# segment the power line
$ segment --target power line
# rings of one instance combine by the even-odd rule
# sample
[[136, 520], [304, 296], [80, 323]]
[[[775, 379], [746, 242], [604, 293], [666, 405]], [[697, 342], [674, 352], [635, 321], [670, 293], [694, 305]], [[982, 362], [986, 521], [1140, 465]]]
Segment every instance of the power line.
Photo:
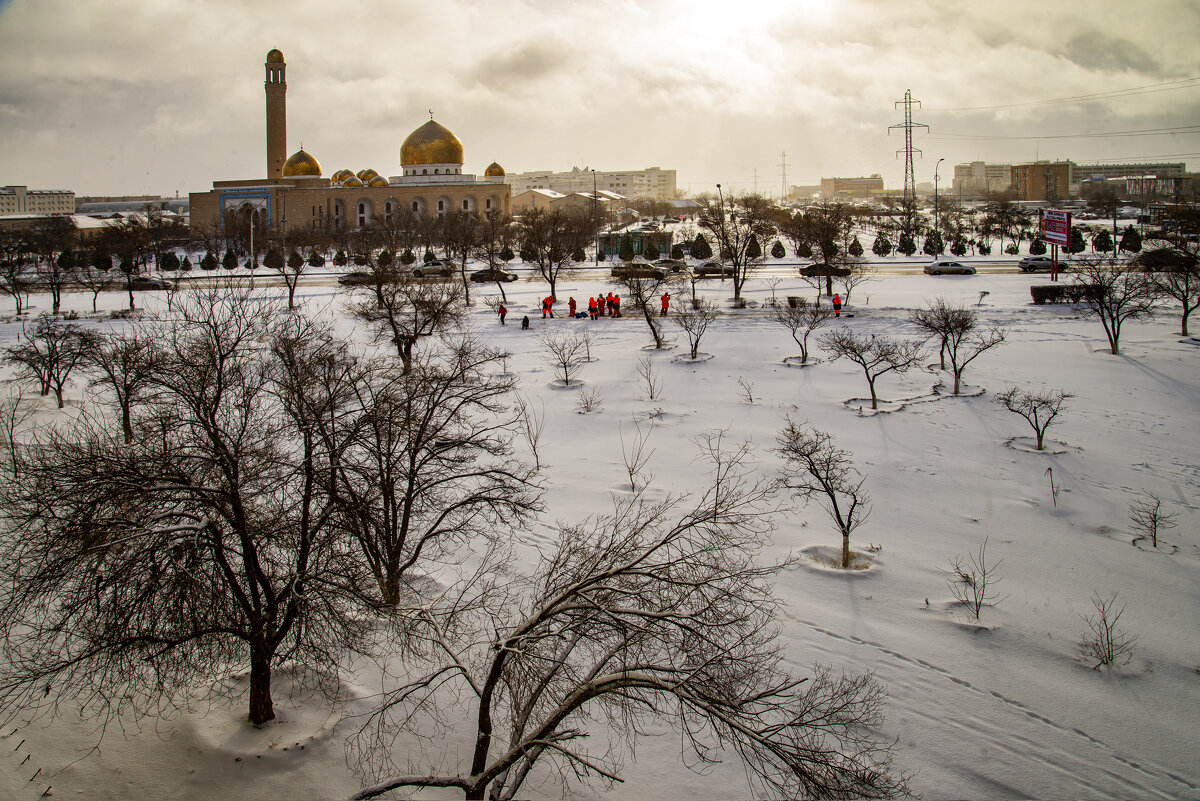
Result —
[[1122, 131], [1051, 135], [986, 135], [943, 133], [930, 137], [936, 139], [971, 141], [1006, 140], [1074, 139], [1083, 138], [1116, 138], [1138, 136], [1175, 135], [1195, 134], [1200, 133], [1200, 125], [1189, 125], [1165, 128], [1157, 128]]
[[983, 106], [946, 108], [941, 110], [951, 112], [1001, 109], [1044, 105], [1102, 99], [1108, 99], [1182, 89], [1200, 87], [1200, 76], [1118, 90], [1060, 98]]

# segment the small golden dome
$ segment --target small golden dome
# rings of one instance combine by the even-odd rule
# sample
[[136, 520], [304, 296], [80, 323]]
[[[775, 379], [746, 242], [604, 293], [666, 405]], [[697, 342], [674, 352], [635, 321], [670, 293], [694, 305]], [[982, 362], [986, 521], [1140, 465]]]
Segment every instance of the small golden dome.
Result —
[[374, 175], [366, 184], [370, 187], [385, 187], [389, 186], [388, 180], [382, 176], [378, 175]]
[[342, 187], [352, 188], [363, 187], [364, 183], [354, 175], [350, 175], [341, 182]]
[[343, 180], [347, 177], [353, 174], [350, 170], [344, 168], [336, 171], [331, 177], [331, 181], [335, 182], [339, 182]]
[[356, 175], [361, 181], [367, 182], [372, 178], [380, 175], [377, 171], [371, 168], [367, 168], [357, 172]]
[[464, 160], [462, 143], [450, 130], [432, 120], [430, 120], [410, 134], [403, 143], [401, 149], [401, 166], [431, 164], [462, 164]]
[[266, 59], [267, 63], [284, 63], [284, 57], [281, 51], [277, 49], [273, 49], [268, 52]]
[[307, 176], [321, 176], [321, 167], [318, 161], [302, 148], [286, 160], [281, 172], [284, 177]]
[[506, 174], [504, 168], [496, 162], [492, 162], [485, 170], [485, 177], [490, 177], [505, 176]]

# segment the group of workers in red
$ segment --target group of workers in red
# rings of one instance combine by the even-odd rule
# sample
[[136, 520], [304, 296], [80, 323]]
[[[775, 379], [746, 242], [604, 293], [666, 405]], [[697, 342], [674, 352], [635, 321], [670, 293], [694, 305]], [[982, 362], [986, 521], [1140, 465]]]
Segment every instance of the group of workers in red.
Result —
[[[594, 320], [605, 315], [606, 311], [609, 317], [621, 317], [621, 298], [610, 291], [607, 295], [600, 295], [588, 298], [588, 309], [587, 316]], [[554, 317], [553, 306], [557, 299], [553, 296], [547, 296], [541, 300], [542, 319]], [[661, 304], [660, 315], [665, 316], [669, 313], [670, 296], [669, 292], [664, 292], [660, 299]], [[582, 315], [577, 313], [577, 302], [571, 296], [568, 301], [569, 316], [573, 318]], [[503, 326], [508, 310], [502, 302], [497, 308], [500, 321]], [[840, 308], [840, 298], [836, 302]], [[523, 327], [528, 327], [527, 323], [528, 317]]]

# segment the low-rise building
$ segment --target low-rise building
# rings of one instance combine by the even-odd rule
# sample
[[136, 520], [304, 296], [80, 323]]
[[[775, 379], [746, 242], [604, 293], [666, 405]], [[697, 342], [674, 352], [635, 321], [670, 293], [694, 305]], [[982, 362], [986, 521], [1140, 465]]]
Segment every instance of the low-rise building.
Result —
[[566, 194], [581, 192], [604, 191], [635, 198], [671, 199], [677, 195], [676, 171], [653, 167], [635, 171], [602, 171], [575, 167], [565, 172], [537, 171], [507, 174], [505, 179], [515, 196], [533, 189], [543, 189]]
[[822, 178], [819, 191], [820, 197], [826, 199], [838, 197], [868, 197], [882, 192], [884, 187], [882, 177], [878, 174], [874, 174], [868, 177], [840, 178]]
[[980, 198], [995, 193], [1007, 191], [1010, 187], [1012, 164], [990, 164], [983, 161], [975, 161], [970, 163], [955, 165], [951, 192], [956, 196], [964, 198]]
[[13, 185], [0, 187], [0, 214], [39, 214], [68, 215], [75, 213], [75, 192], [64, 190], [31, 190], [26, 186]]

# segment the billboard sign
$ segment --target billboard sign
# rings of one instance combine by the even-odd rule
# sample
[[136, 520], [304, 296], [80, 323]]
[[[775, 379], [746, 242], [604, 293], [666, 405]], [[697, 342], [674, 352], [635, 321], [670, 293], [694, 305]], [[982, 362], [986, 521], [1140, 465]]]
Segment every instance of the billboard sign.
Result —
[[1061, 246], [1065, 248], [1070, 245], [1071, 233], [1071, 213], [1051, 210], [1040, 210], [1040, 227], [1043, 238], [1049, 243]]

